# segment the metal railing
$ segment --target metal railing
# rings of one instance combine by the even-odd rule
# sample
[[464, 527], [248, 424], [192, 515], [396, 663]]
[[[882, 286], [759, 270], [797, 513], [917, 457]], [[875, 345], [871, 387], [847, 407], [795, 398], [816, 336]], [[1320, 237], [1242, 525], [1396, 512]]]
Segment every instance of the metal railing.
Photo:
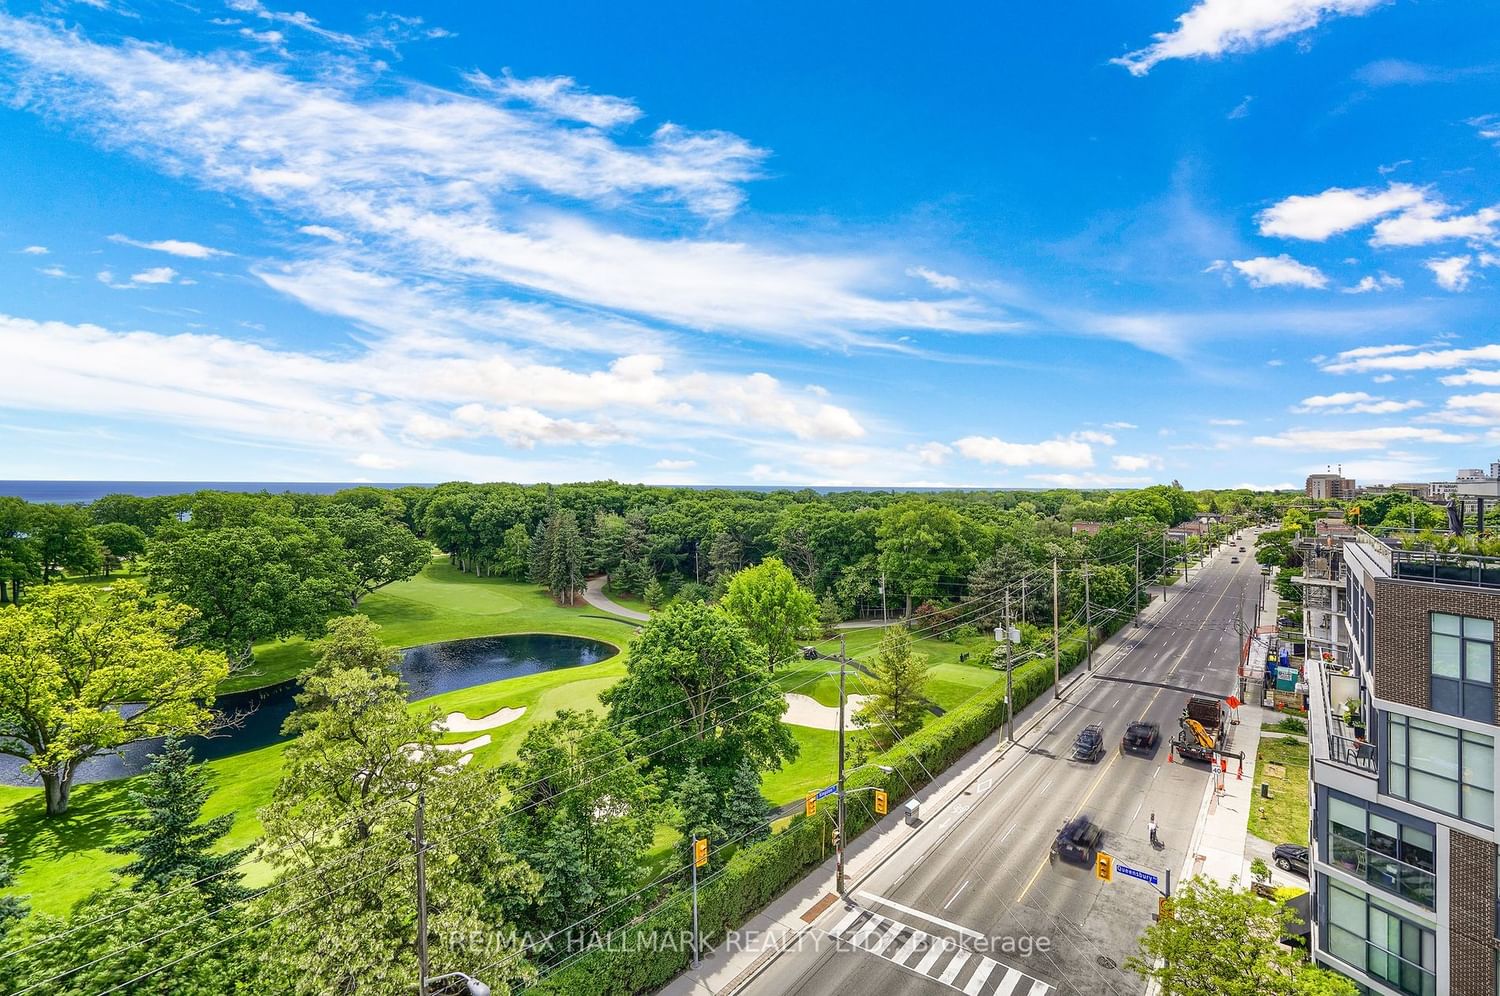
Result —
[[1330, 760], [1374, 774], [1377, 770], [1377, 758], [1374, 744], [1366, 740], [1347, 737], [1332, 731], [1333, 724], [1343, 727], [1342, 722], [1330, 714], [1329, 748], [1328, 752]]
[[1328, 863], [1378, 888], [1429, 909], [1435, 909], [1436, 877], [1434, 872], [1370, 849], [1364, 842], [1344, 837], [1330, 825], [1328, 837], [1329, 848]]

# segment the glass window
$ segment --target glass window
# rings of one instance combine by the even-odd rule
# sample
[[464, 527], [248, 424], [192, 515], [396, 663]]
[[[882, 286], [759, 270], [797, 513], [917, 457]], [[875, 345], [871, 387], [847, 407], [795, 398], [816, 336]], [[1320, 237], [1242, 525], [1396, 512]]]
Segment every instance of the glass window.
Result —
[[1466, 732], [1390, 712], [1387, 717], [1386, 789], [1388, 793], [1487, 827], [1494, 826], [1494, 775], [1493, 738]]
[[1441, 613], [1431, 613], [1429, 634], [1430, 702], [1433, 710], [1486, 722], [1494, 722], [1494, 620]]
[[1431, 909], [1435, 908], [1434, 837], [1430, 825], [1414, 826], [1408, 817], [1387, 816], [1365, 808], [1364, 804], [1330, 791], [1327, 797], [1327, 834], [1329, 863], [1347, 873], [1384, 891]]
[[1460, 677], [1462, 648], [1462, 640], [1457, 636], [1440, 635], [1433, 633], [1431, 645], [1431, 662], [1433, 675], [1454, 678]]
[[1432, 632], [1457, 636], [1462, 634], [1462, 617], [1455, 615], [1440, 613], [1432, 613]]
[[1319, 883], [1326, 886], [1329, 897], [1327, 929], [1323, 934], [1328, 952], [1412, 996], [1430, 996], [1435, 992], [1436, 932], [1425, 925], [1409, 920], [1377, 899], [1320, 876]]

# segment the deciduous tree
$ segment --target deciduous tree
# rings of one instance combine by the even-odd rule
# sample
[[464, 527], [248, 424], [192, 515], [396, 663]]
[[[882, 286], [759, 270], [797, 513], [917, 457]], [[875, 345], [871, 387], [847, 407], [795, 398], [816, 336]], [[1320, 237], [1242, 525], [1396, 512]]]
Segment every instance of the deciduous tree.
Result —
[[48, 816], [66, 812], [74, 775], [83, 761], [133, 740], [158, 736], [201, 733], [209, 727], [215, 686], [229, 673], [224, 654], [188, 646], [183, 640], [196, 615], [189, 607], [146, 595], [141, 585], [129, 581], [116, 583], [109, 590], [73, 585], [47, 587], [25, 604], [0, 613], [0, 751], [22, 759], [43, 781]]
[[1171, 914], [1149, 925], [1140, 939], [1138, 953], [1127, 959], [1126, 967], [1158, 985], [1163, 996], [1200, 996], [1208, 992], [1223, 996], [1355, 996], [1355, 987], [1345, 978], [1303, 962], [1301, 955], [1279, 943], [1296, 915], [1287, 907], [1255, 895], [1251, 890], [1228, 887], [1197, 877], [1178, 889], [1170, 901]]
[[723, 610], [743, 625], [755, 641], [765, 648], [770, 671], [796, 656], [799, 638], [816, 630], [819, 622], [818, 605], [811, 592], [800, 585], [787, 567], [777, 558], [771, 556], [758, 565], [740, 571], [731, 578], [721, 604]]
[[387, 585], [414, 577], [429, 563], [432, 553], [430, 545], [416, 537], [402, 524], [374, 511], [366, 511], [350, 505], [334, 505], [322, 520], [329, 530], [342, 544], [341, 554], [348, 586], [345, 593], [351, 609], [356, 609], [365, 596]]

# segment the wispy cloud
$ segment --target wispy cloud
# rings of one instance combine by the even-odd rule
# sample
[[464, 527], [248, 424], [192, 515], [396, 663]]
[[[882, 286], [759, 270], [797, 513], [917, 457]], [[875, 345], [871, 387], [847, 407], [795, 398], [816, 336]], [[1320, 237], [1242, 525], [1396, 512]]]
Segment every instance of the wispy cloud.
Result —
[[109, 237], [112, 242], [186, 258], [199, 259], [207, 259], [230, 254], [222, 250], [215, 249], [192, 241], [169, 239], [153, 241], [139, 241], [120, 234], [114, 234]]
[[1376, 247], [1408, 247], [1455, 239], [1494, 241], [1500, 226], [1500, 206], [1483, 208], [1465, 215], [1426, 188], [1394, 182], [1385, 188], [1330, 188], [1316, 195], [1291, 195], [1257, 215], [1261, 235], [1319, 241], [1374, 223], [1370, 244]]
[[1172, 59], [1214, 58], [1230, 53], [1252, 51], [1307, 31], [1332, 17], [1363, 14], [1388, 1], [1381, 0], [1199, 0], [1196, 4], [1178, 18], [1175, 30], [1154, 35], [1152, 44], [1111, 61], [1128, 69], [1133, 75], [1144, 76], [1158, 63]]
[[1278, 286], [1292, 286], [1313, 289], [1326, 289], [1329, 280], [1318, 268], [1304, 264], [1285, 254], [1274, 257], [1259, 257], [1251, 259], [1232, 261], [1233, 267], [1246, 277], [1252, 287], [1260, 288]]
[[1326, 395], [1316, 395], [1305, 398], [1290, 409], [1293, 413], [1310, 414], [1391, 414], [1423, 407], [1423, 403], [1417, 400], [1399, 401], [1373, 396], [1365, 392], [1337, 392]]
[[1468, 288], [1471, 277], [1471, 264], [1474, 258], [1470, 255], [1454, 256], [1427, 260], [1424, 265], [1434, 274], [1434, 279], [1438, 286], [1450, 292], [1462, 292]]

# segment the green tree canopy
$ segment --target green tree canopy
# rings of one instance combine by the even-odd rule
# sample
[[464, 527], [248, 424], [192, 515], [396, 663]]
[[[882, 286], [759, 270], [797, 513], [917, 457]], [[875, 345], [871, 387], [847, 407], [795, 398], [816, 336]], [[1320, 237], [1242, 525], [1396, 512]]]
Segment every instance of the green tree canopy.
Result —
[[187, 646], [183, 638], [196, 618], [191, 608], [148, 596], [137, 582], [118, 582], [108, 589], [74, 585], [49, 587], [22, 605], [0, 613], [0, 751], [21, 759], [42, 778], [49, 816], [66, 812], [75, 771], [87, 759], [139, 738], [199, 733], [209, 728], [214, 690], [229, 671], [223, 654]]
[[377, 511], [364, 510], [352, 505], [333, 505], [321, 520], [342, 545], [342, 559], [348, 586], [345, 592], [350, 609], [356, 609], [365, 596], [387, 585], [412, 578], [428, 564], [432, 554], [430, 545], [414, 536], [404, 525]]
[[1288, 907], [1256, 896], [1252, 891], [1223, 886], [1200, 877], [1188, 881], [1170, 900], [1171, 915], [1148, 925], [1139, 942], [1139, 952], [1126, 960], [1126, 968], [1159, 985], [1164, 996], [1356, 996], [1353, 983], [1334, 973], [1307, 965], [1300, 954], [1279, 943], [1295, 915]]
[[88, 512], [80, 506], [72, 505], [38, 504], [32, 506], [29, 522], [30, 542], [34, 549], [44, 585], [63, 572], [88, 573], [97, 570], [101, 564], [101, 550], [91, 532], [92, 520]]
[[698, 603], [675, 604], [651, 617], [632, 646], [625, 677], [600, 697], [609, 707], [612, 721], [632, 731], [640, 739], [642, 750], [652, 754], [652, 766], [679, 772], [694, 764], [717, 785], [726, 786], [738, 764], [747, 757], [760, 769], [775, 768], [797, 756], [798, 745], [781, 721], [787, 705], [764, 663], [765, 654], [742, 626], [720, 610]]
[[[583, 930], [604, 932], [634, 915], [638, 905], [622, 901], [637, 890], [645, 870], [644, 859], [653, 842], [658, 814], [658, 788], [646, 774], [646, 762], [631, 753], [629, 737], [609, 727], [592, 711], [561, 710], [555, 718], [530, 728], [514, 760], [501, 767], [499, 781], [510, 797], [511, 811], [501, 828], [504, 845], [538, 872], [542, 886], [523, 923], [546, 934], [585, 919]], [[595, 916], [608, 908], [606, 917]]]
[[909, 615], [913, 599], [930, 599], [952, 589], [952, 583], [968, 575], [972, 560], [965, 541], [963, 519], [952, 509], [927, 499], [911, 498], [887, 508], [881, 516], [877, 530], [879, 549], [879, 568], [885, 574], [888, 588], [905, 594]]
[[338, 542], [322, 525], [308, 525], [292, 518], [263, 519], [252, 525], [210, 529], [180, 529], [159, 533], [149, 547], [146, 567], [152, 589], [199, 610], [189, 632], [194, 641], [226, 652], [236, 670], [248, 667], [253, 660], [253, 643], [265, 639], [317, 634], [330, 614], [348, 605], [348, 594], [355, 586]]
[[758, 565], [741, 570], [731, 578], [726, 592], [720, 603], [723, 610], [745, 627], [753, 639], [766, 649], [769, 666], [772, 671], [797, 655], [799, 638], [816, 631], [819, 621], [818, 603], [811, 593], [800, 585], [787, 567], [778, 558], [770, 557]]

